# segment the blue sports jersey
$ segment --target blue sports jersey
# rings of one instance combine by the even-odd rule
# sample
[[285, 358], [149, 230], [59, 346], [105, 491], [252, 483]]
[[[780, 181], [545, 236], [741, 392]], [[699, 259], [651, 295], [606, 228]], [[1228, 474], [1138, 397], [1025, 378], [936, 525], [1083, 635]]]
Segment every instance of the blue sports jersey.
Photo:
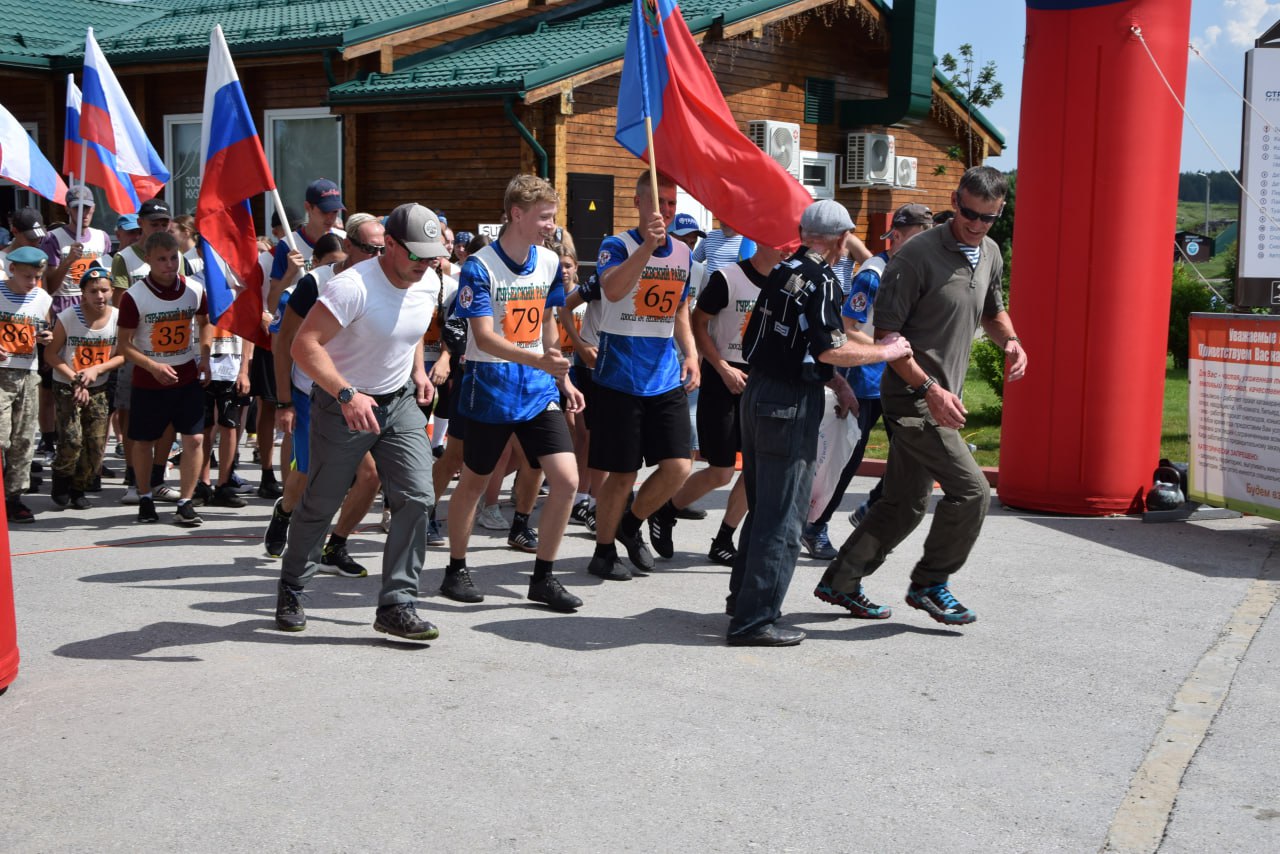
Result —
[[[850, 318], [867, 327], [867, 334], [872, 335], [873, 311], [875, 298], [881, 281], [881, 274], [889, 257], [887, 253], [882, 252], [865, 262], [850, 283], [848, 296], [842, 307], [842, 316]], [[883, 361], [851, 368], [845, 373], [857, 398], [879, 398], [881, 382], [886, 365]]]
[[[462, 268], [454, 313], [461, 318], [491, 317], [496, 332], [529, 353], [543, 353], [543, 321], [547, 312], [565, 304], [563, 274], [557, 255], [543, 247], [533, 246], [524, 262], [512, 261], [496, 241], [469, 257]], [[473, 334], [468, 339], [459, 405], [461, 415], [486, 423], [518, 423], [532, 419], [547, 408], [558, 405], [559, 391], [552, 376], [539, 368], [503, 360], [480, 349]]]

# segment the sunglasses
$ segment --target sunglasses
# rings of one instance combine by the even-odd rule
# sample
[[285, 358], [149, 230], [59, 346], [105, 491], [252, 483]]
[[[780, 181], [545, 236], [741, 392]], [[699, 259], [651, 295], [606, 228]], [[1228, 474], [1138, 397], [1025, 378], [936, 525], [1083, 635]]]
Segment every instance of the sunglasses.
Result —
[[405, 252], [409, 261], [414, 263], [421, 262], [426, 262], [432, 260], [430, 257], [420, 257], [411, 252], [405, 244], [389, 236], [387, 239], [389, 239], [401, 246], [401, 247]]
[[352, 238], [350, 238], [351, 244], [365, 253], [374, 256], [381, 256], [385, 251], [385, 245], [375, 245], [363, 243]]
[[957, 203], [957, 210], [963, 217], [969, 220], [979, 220], [986, 224], [992, 224], [1001, 218], [1003, 210], [1003, 206], [1000, 212], [988, 214], [979, 213], [967, 207]]

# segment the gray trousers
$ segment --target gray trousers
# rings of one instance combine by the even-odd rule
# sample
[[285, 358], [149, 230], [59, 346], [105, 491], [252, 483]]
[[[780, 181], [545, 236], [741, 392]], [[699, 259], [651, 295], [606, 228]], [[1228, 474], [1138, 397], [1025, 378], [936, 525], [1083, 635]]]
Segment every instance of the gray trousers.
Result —
[[988, 509], [990, 487], [959, 431], [940, 427], [930, 418], [925, 402], [916, 403], [913, 415], [901, 415], [904, 403], [895, 401], [899, 414], [885, 412], [885, 419], [893, 424], [882, 498], [873, 504], [861, 525], [852, 533], [826, 571], [822, 580], [840, 592], [853, 593], [860, 587], [861, 579], [875, 572], [893, 550], [920, 524], [926, 513], [935, 480], [945, 493], [936, 508], [922, 556], [910, 576], [914, 583], [925, 585], [942, 584], [965, 563], [979, 534]]
[[425, 431], [426, 420], [410, 391], [375, 412], [381, 431], [377, 434], [349, 430], [341, 411], [341, 404], [317, 386], [312, 392], [309, 477], [303, 497], [293, 512], [282, 567], [282, 580], [296, 587], [304, 586], [317, 571], [328, 526], [353, 483], [358, 466], [366, 451], [373, 454], [391, 513], [391, 529], [384, 548], [382, 588], [379, 597], [379, 607], [415, 601], [419, 591], [419, 578], [425, 560], [428, 514], [434, 505], [431, 442]]

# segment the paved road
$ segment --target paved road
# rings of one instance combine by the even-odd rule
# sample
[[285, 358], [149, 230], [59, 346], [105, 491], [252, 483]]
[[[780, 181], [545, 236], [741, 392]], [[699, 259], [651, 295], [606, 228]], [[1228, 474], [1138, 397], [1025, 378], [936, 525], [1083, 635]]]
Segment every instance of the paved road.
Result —
[[[271, 628], [278, 563], [263, 556], [259, 541], [270, 507], [257, 499], [243, 511], [206, 509], [204, 528], [137, 527], [109, 484], [98, 509], [82, 514], [48, 512], [11, 532], [22, 663], [21, 675], [0, 702], [0, 850], [9, 851], [621, 851], [1094, 851], [1135, 819], [1120, 808], [1180, 689], [1251, 592], [1271, 596], [1277, 525], [1261, 519], [1147, 526], [1134, 519], [1068, 519], [993, 509], [975, 555], [953, 588], [981, 619], [962, 631], [945, 630], [903, 604], [886, 623], [854, 621], [810, 596], [823, 566], [803, 559], [787, 601], [788, 620], [810, 634], [797, 648], [756, 650], [724, 647], [726, 570], [704, 563], [726, 492], [707, 497], [710, 519], [676, 527], [677, 556], [649, 578], [606, 584], [584, 573], [592, 543], [575, 527], [557, 568], [586, 605], [575, 615], [555, 615], [522, 599], [530, 561], [487, 532], [478, 532], [470, 562], [488, 599], [470, 607], [436, 597], [445, 550], [431, 549], [421, 608], [443, 631], [431, 646], [390, 642], [370, 629], [378, 579], [320, 578], [313, 588], [307, 632], [290, 636]], [[1280, 851], [1280, 748], [1275, 737], [1280, 632], [1274, 615], [1259, 628], [1187, 773], [1165, 767], [1154, 782], [1177, 797], [1161, 848], [1168, 852]], [[924, 534], [918, 531], [867, 585], [872, 598], [899, 603]], [[372, 516], [352, 547], [357, 557], [376, 563], [383, 541]], [[858, 478], [845, 502], [853, 507], [871, 483]], [[832, 536], [849, 532], [842, 512]]]

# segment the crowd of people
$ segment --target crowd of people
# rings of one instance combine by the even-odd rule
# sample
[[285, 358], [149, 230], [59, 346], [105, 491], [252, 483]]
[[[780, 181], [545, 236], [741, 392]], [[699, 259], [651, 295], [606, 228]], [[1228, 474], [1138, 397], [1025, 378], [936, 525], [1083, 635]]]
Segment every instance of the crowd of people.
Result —
[[[11, 524], [37, 521], [24, 496], [39, 489], [43, 465], [52, 466], [49, 494], [57, 509], [85, 510], [106, 477], [110, 433], [126, 463], [124, 503], [136, 504], [138, 524], [159, 522], [158, 503], [172, 503], [175, 525], [200, 526], [200, 507], [243, 508], [250, 494], [274, 502], [262, 545], [281, 561], [274, 621], [283, 632], [307, 627], [301, 594], [317, 571], [355, 578], [368, 575], [346, 544], [381, 493], [386, 541], [374, 629], [399, 637], [431, 641], [440, 631], [415, 609], [429, 547], [447, 548], [439, 594], [466, 604], [485, 599], [466, 562], [473, 526], [505, 530], [510, 549], [532, 555], [527, 598], [560, 613], [584, 607], [554, 573], [569, 525], [583, 525], [596, 540], [586, 571], [609, 582], [644, 577], [675, 554], [677, 522], [707, 516], [694, 503], [733, 481], [719, 530], [706, 546], [707, 561], [731, 568], [726, 601], [729, 645], [794, 646], [805, 634], [778, 624], [800, 548], [830, 563], [813, 595], [859, 618], [885, 619], [891, 610], [870, 600], [861, 585], [923, 518], [934, 481], [944, 490], [905, 601], [942, 623], [961, 626], [977, 618], [948, 588], [979, 534], [989, 498], [986, 482], [961, 436], [965, 366], [978, 325], [1006, 352], [1010, 382], [1024, 375], [1027, 359], [1001, 300], [1001, 254], [985, 233], [1002, 212], [1008, 185], [999, 171], [979, 166], [966, 172], [951, 199], [955, 216], [941, 226], [923, 205], [906, 204], [893, 215], [887, 251], [873, 257], [856, 237], [849, 211], [832, 200], [814, 202], [797, 224], [798, 251], [758, 245], [725, 226], [707, 233], [677, 209], [675, 183], [645, 171], [635, 182], [635, 226], [603, 240], [591, 275], [582, 273], [572, 237], [557, 225], [561, 197], [548, 181], [525, 174], [512, 179], [501, 202], [502, 230], [496, 239], [450, 230], [445, 212], [406, 202], [383, 216], [346, 211], [339, 186], [324, 178], [307, 186], [301, 227], [262, 241], [264, 328], [273, 343], [268, 350], [210, 323], [195, 225], [155, 198], [117, 221], [115, 238], [93, 227], [94, 197], [84, 186], [68, 191], [65, 223], [46, 225], [36, 208], [11, 214], [12, 241], [0, 251], [0, 407], [7, 518]], [[863, 438], [819, 517], [807, 519], [826, 387], [835, 393], [838, 417], [858, 419]], [[885, 478], [853, 515], [854, 532], [838, 551], [830, 543], [827, 526], [861, 460], [870, 429], [882, 416], [891, 440]], [[236, 472], [247, 433], [260, 474], [254, 486]], [[506, 520], [497, 497], [513, 472], [514, 514]], [[436, 510], [452, 484], [446, 526]]]

